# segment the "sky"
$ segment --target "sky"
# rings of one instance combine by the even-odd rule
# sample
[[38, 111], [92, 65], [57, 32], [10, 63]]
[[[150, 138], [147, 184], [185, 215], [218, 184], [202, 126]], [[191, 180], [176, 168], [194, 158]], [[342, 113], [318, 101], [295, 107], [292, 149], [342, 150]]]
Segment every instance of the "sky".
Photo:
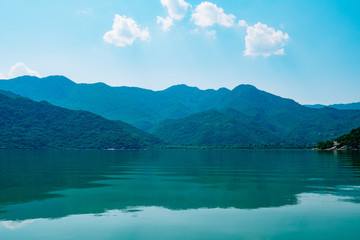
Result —
[[63, 75], [78, 83], [88, 83], [103, 82], [112, 86], [133, 86], [156, 90], [161, 90], [176, 84], [186, 84], [204, 89], [225, 87], [231, 89], [241, 84], [251, 84], [262, 90], [287, 98], [291, 98], [302, 104], [326, 104], [360, 102], [360, 1], [340, 0], [220, 0], [199, 1], [195, 0], [53, 0], [0, 0], [0, 78], [6, 79], [22, 75], [32, 75], [43, 77], [50, 75]]

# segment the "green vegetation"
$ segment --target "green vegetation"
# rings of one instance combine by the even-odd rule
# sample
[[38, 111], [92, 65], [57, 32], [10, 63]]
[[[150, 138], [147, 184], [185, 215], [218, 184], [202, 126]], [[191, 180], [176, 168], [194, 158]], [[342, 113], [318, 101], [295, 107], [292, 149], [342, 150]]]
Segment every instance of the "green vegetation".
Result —
[[267, 109], [261, 110], [261, 108], [245, 111], [254, 113], [249, 116], [239, 112], [240, 110], [229, 109], [215, 112], [207, 111], [195, 114], [182, 119], [170, 120], [166, 120], [162, 122], [150, 132], [168, 142], [174, 144], [216, 145], [223, 144], [270, 144], [279, 143], [297, 146], [297, 145], [308, 146], [322, 140], [336, 137], [350, 130], [355, 124], [360, 125], [360, 111], [344, 111], [328, 108], [316, 110], [312, 108], [310, 113], [300, 108], [297, 109], [297, 113], [290, 109], [281, 113], [276, 114], [276, 108], [272, 111]]
[[53, 76], [42, 78], [26, 76], [8, 80], [0, 80], [0, 89], [7, 90], [36, 101], [45, 100], [55, 105], [71, 109], [89, 111], [111, 120], [120, 120], [146, 131], [152, 132], [172, 144], [214, 145], [231, 144], [271, 144], [278, 143], [294, 145], [314, 145], [318, 142], [333, 139], [346, 133], [360, 125], [360, 110], [341, 110], [330, 108], [313, 109], [301, 105], [292, 100], [282, 98], [260, 90], [250, 85], [240, 85], [232, 90], [222, 88], [218, 90], [202, 90], [184, 85], [176, 85], [162, 91], [153, 91], [139, 88], [127, 87], [111, 87], [103, 83], [89, 84], [77, 84], [62, 76]]
[[329, 149], [333, 147], [334, 146], [334, 142], [332, 141], [328, 141], [324, 142], [319, 142], [317, 148], [322, 150], [326, 149]]
[[336, 146], [335, 146], [337, 149], [341, 149], [342, 148], [346, 150], [347, 149], [360, 149], [360, 128], [357, 128], [352, 130], [347, 134], [337, 138], [333, 141], [319, 142], [317, 148], [322, 150], [327, 149], [334, 147], [335, 144], [334, 144], [336, 141]]
[[234, 145], [247, 146], [266, 143], [271, 144], [280, 142], [279, 138], [262, 128], [258, 126], [248, 117], [232, 110], [221, 112], [214, 110], [208, 110], [210, 111], [203, 112], [178, 120], [168, 120], [164, 121], [157, 127], [151, 131], [154, 134], [165, 141], [173, 144], [194, 145], [203, 145], [207, 146], [214, 145]]
[[336, 139], [337, 140], [334, 140], [338, 142], [340, 146], [349, 146], [353, 148], [359, 148], [360, 144], [360, 128], [355, 129], [351, 130], [351, 132]]
[[119, 122], [111, 121], [90, 112], [70, 110], [54, 106], [46, 102], [35, 102], [31, 100], [23, 98], [11, 98], [0, 94], [0, 148], [31, 148], [36, 149], [40, 148], [85, 149], [122, 149], [143, 148], [161, 143], [160, 140], [125, 123]]

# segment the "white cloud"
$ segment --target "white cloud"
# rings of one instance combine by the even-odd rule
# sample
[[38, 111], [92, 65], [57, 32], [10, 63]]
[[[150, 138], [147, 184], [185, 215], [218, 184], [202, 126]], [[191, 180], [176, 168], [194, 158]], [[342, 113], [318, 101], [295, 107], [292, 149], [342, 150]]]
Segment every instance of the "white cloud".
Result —
[[15, 78], [15, 77], [27, 75], [40, 77], [40, 74], [37, 72], [31, 69], [24, 64], [25, 63], [20, 62], [18, 63], [17, 63], [11, 67], [9, 72], [8, 75], [9, 78]]
[[188, 7], [192, 6], [191, 5], [183, 0], [161, 0], [161, 4], [168, 9], [168, 13], [171, 18], [176, 20], [180, 20], [183, 19], [187, 11]]
[[289, 35], [279, 30], [277, 31], [273, 28], [259, 22], [253, 26], [247, 27], [247, 35], [245, 38], [246, 45], [246, 49], [244, 52], [244, 56], [257, 56], [261, 55], [267, 57], [273, 54], [276, 55], [285, 55], [284, 47], [286, 43], [289, 38]]
[[191, 32], [189, 33], [194, 34], [198, 34], [199, 32], [199, 28], [197, 28], [189, 31]]
[[244, 20], [239, 20], [238, 23], [239, 26], [242, 27], [248, 27], [248, 25], [246, 21]]
[[144, 41], [145, 40], [150, 40], [150, 34], [147, 28], [143, 29], [140, 29], [139, 25], [136, 23], [134, 19], [123, 16], [116, 14], [114, 20], [113, 24], [113, 28], [112, 30], [107, 32], [103, 37], [104, 41], [108, 43], [113, 44], [117, 46], [122, 47], [129, 45], [132, 45], [134, 41], [138, 38]]
[[192, 15], [192, 19], [196, 25], [203, 27], [207, 27], [212, 26], [215, 24], [218, 24], [226, 27], [230, 27], [234, 25], [234, 21], [236, 18], [234, 15], [230, 14], [225, 14], [223, 9], [210, 2], [202, 2], [201, 4], [196, 7], [195, 11]]
[[158, 16], [157, 17], [157, 22], [158, 24], [162, 24], [162, 29], [166, 32], [167, 30], [168, 32], [170, 28], [173, 24], [173, 19], [169, 17], [165, 18]]
[[88, 15], [92, 14], [93, 10], [92, 8], [87, 8], [85, 9], [80, 10], [79, 9], [78, 14], [83, 15]]
[[216, 31], [214, 30], [208, 30], [210, 31], [205, 31], [205, 34], [214, 38], [215, 40], [216, 36]]
[[4, 74], [0, 72], [0, 79], [6, 79], [5, 75]]

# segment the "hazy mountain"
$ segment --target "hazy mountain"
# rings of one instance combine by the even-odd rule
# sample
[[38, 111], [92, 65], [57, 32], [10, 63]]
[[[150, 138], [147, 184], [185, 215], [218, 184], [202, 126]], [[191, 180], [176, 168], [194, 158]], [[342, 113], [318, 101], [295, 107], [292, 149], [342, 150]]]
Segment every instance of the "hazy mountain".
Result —
[[330, 107], [335, 108], [341, 110], [360, 110], [360, 102], [355, 102], [357, 103], [340, 104], [326, 105], [317, 104], [313, 105], [305, 105], [306, 107], [315, 108], [319, 108]]
[[225, 88], [221, 88], [217, 90], [212, 89], [202, 90], [196, 87], [190, 87], [186, 85], [183, 84], [179, 85], [175, 85], [157, 93], [168, 98], [170, 98], [174, 101], [179, 102], [183, 105], [186, 106], [189, 112], [195, 113], [207, 110], [213, 109], [218, 102], [222, 102], [223, 97], [232, 92], [230, 90]]
[[[218, 138], [218, 143], [248, 141], [261, 142], [268, 142], [268, 140], [281, 139], [282, 142], [301, 143], [312, 143], [339, 136], [360, 125], [360, 111], [350, 110], [339, 110], [332, 108], [326, 108], [316, 109], [305, 107], [290, 99], [282, 98], [258, 89], [250, 85], [240, 85], [232, 90], [224, 88], [217, 90], [202, 90], [184, 85], [177, 85], [161, 91], [154, 91], [132, 87], [111, 87], [103, 83], [89, 84], [77, 84], [62, 76], [53, 76], [42, 78], [25, 76], [9, 80], [0, 80], [0, 89], [12, 91], [20, 95], [36, 100], [46, 100], [55, 105], [78, 110], [87, 110], [113, 120], [121, 120], [145, 130], [150, 130], [168, 140], [175, 142], [185, 142], [180, 139], [189, 139], [189, 142], [215, 142], [203, 140], [208, 127], [220, 132], [225, 130], [229, 122], [238, 125], [233, 131], [247, 132], [248, 140], [238, 137], [236, 141], [231, 139], [231, 135], [212, 134]], [[181, 138], [178, 127], [182, 125], [183, 129], [193, 129], [187, 124], [198, 120], [197, 126], [192, 132], [193, 136], [184, 134]], [[230, 109], [241, 115], [237, 121], [233, 115], [229, 116]], [[255, 139], [256, 134], [261, 130], [265, 139]], [[178, 119], [175, 121], [169, 121], [158, 123], [168, 119]], [[206, 112], [214, 108], [217, 112]], [[193, 137], [199, 140], [194, 141]]]
[[7, 96], [11, 98], [23, 98], [22, 96], [15, 94], [9, 91], [0, 90], [0, 94], [3, 95]]
[[74, 148], [78, 149], [141, 148], [160, 143], [160, 140], [125, 123], [119, 122], [111, 121], [89, 112], [69, 110], [64, 108], [54, 106], [46, 102], [37, 102], [24, 98], [13, 98], [0, 94], [0, 148]]
[[44, 78], [39, 78], [31, 76], [24, 76], [13, 79], [0, 81], [0, 89], [11, 91], [22, 96], [38, 101], [45, 100], [55, 105], [76, 110], [85, 110], [95, 113], [112, 120], [120, 120], [131, 124], [144, 130], [148, 130], [162, 120], [169, 118], [177, 118], [186, 116], [194, 112], [179, 101], [174, 100], [165, 94], [144, 89], [132, 87], [111, 87], [103, 83], [89, 84], [77, 84], [62, 76], [51, 76]]
[[312, 105], [303, 105], [306, 107], [318, 109], [326, 107], [329, 107], [326, 105], [319, 104], [316, 104]]
[[87, 110], [113, 120], [121, 120], [145, 130], [152, 128], [161, 121], [167, 119], [175, 119], [185, 117], [195, 113], [215, 108], [220, 109], [233, 108], [250, 115], [265, 111], [274, 115], [274, 109], [293, 110], [291, 106], [284, 109], [282, 108], [290, 102], [293, 106], [302, 107], [291, 100], [287, 100], [261, 91], [250, 85], [241, 85], [231, 91], [224, 88], [217, 90], [201, 90], [195, 87], [189, 87], [185, 85], [176, 85], [162, 91], [154, 91], [132, 87], [111, 87], [102, 83], [90, 84], [77, 84], [62, 76], [53, 76], [42, 78], [25, 76], [13, 79], [0, 81], [0, 89], [11, 91], [22, 96], [38, 101], [45, 100], [55, 105], [77, 110]]
[[337, 104], [331, 105], [328, 107], [332, 107], [334, 108], [343, 110], [347, 109], [360, 110], [360, 102], [358, 102], [356, 103], [341, 104]]

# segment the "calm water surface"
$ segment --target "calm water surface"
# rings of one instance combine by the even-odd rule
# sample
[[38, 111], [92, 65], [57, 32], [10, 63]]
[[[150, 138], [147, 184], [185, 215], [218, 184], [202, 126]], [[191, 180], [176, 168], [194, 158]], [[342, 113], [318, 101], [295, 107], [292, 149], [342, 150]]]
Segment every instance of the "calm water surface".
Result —
[[1, 150], [0, 155], [0, 239], [169, 239], [356, 239], [360, 234], [360, 154], [348, 152], [323, 152], [299, 150], [182, 150], [132, 151], [19, 151]]

